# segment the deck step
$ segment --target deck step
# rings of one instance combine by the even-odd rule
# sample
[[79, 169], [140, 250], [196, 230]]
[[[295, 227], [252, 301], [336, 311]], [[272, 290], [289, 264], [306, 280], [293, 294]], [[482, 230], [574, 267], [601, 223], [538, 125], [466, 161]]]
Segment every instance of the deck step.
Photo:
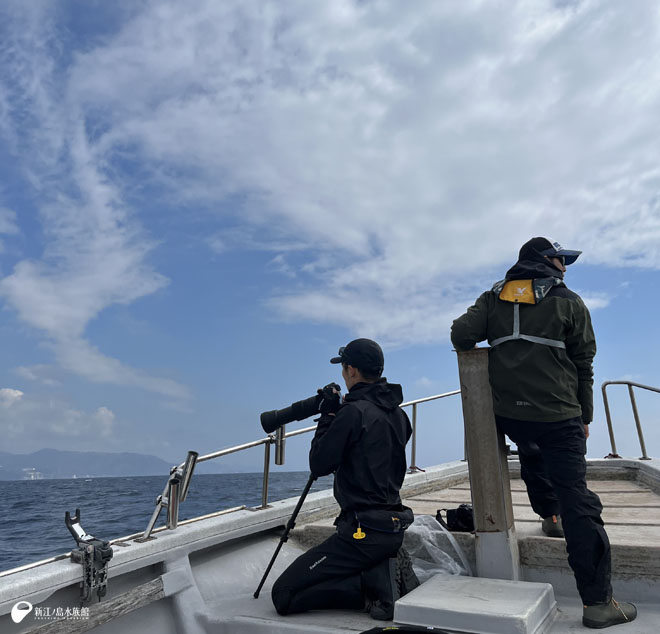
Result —
[[556, 614], [556, 602], [551, 584], [440, 575], [436, 575], [395, 603], [395, 623], [431, 627], [436, 627], [458, 632], [467, 632], [477, 634], [542, 634], [548, 631]]
[[[657, 530], [653, 527], [641, 526], [625, 526], [607, 525], [607, 529], [611, 544], [612, 558], [612, 579], [624, 579], [632, 577], [652, 581], [660, 579], [660, 541]], [[533, 522], [516, 521], [516, 532], [523, 569], [553, 570], [571, 573], [568, 565], [565, 541], [544, 536], [541, 531], [540, 522], [537, 520]], [[330, 519], [296, 528], [290, 536], [303, 548], [309, 548], [320, 543], [329, 537], [335, 530]], [[464, 551], [471, 565], [475, 567], [474, 536], [468, 533], [453, 533]], [[452, 548], [448, 546], [447, 553], [457, 559]]]

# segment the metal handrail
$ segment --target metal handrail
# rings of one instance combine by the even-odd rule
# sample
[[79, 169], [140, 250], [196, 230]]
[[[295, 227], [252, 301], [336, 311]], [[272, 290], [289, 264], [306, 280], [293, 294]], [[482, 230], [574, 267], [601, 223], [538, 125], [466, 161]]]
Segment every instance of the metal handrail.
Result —
[[612, 451], [608, 458], [621, 458], [617, 452], [606, 389], [608, 385], [612, 385], [616, 384], [623, 385], [627, 385], [641, 449], [642, 453], [641, 460], [651, 460], [647, 453], [642, 428], [633, 389], [635, 387], [658, 393], [660, 393], [660, 388], [645, 385], [629, 381], [619, 381], [605, 381], [601, 387]]
[[416, 441], [417, 419], [417, 405], [429, 401], [443, 398], [454, 395], [460, 394], [460, 390], [454, 390], [454, 391], [406, 402], [400, 405], [401, 408], [412, 406], [412, 425], [411, 448], [411, 459], [408, 473], [412, 473], [423, 470], [416, 466]]
[[[268, 494], [270, 467], [270, 447], [277, 442], [281, 443], [283, 439], [290, 438], [316, 430], [317, 426], [313, 425], [308, 427], [285, 433], [281, 432], [279, 442], [275, 434], [270, 434], [266, 437], [257, 440], [196, 457], [196, 463], [204, 462], [248, 449], [264, 445], [264, 462], [262, 492], [262, 504], [260, 508], [264, 509], [268, 507]], [[401, 408], [412, 406], [412, 429], [411, 458], [409, 472], [424, 471], [416, 466], [417, 405], [426, 402], [460, 394], [460, 389], [449, 392], [413, 400], [402, 403]], [[166, 490], [156, 501], [156, 509], [141, 539], [145, 541], [150, 539], [159, 513], [163, 505], [168, 507], [168, 528], [175, 528], [178, 520], [178, 497], [174, 504], [176, 508], [170, 508], [168, 499], [172, 498], [171, 492], [165, 497]], [[184, 470], [186, 462], [172, 468], [171, 473]], [[187, 491], [192, 475], [191, 469], [185, 479], [186, 484], [185, 491]]]
[[[264, 465], [262, 491], [262, 508], [267, 508], [270, 466], [270, 446], [276, 442], [275, 434], [269, 434], [267, 437], [254, 441], [201, 456], [197, 459], [198, 463], [217, 458], [261, 445], [264, 445]], [[460, 394], [460, 389], [448, 392], [401, 403], [401, 408], [412, 406], [413, 410], [412, 419], [411, 456], [409, 472], [422, 471], [416, 465], [417, 405], [426, 402]], [[315, 431], [318, 425], [314, 425], [283, 434], [284, 439]]]

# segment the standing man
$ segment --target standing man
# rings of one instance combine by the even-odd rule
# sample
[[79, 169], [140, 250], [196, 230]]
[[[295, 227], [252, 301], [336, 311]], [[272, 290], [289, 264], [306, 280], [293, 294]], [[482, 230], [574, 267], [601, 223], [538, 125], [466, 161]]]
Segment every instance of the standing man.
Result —
[[567, 266], [575, 262], [582, 251], [565, 250], [559, 243], [537, 236], [520, 248], [518, 261], [492, 289], [483, 293], [466, 313], [452, 323], [451, 340], [457, 350], [468, 350], [487, 338], [489, 345], [489, 374], [497, 427], [518, 445], [521, 471], [532, 507], [543, 519], [542, 528], [547, 536], [566, 538], [568, 561], [575, 575], [577, 587], [584, 605], [583, 624], [588, 627], [601, 628], [634, 620], [637, 612], [633, 604], [616, 602], [612, 597], [610, 547], [601, 517], [602, 507], [600, 500], [586, 485], [586, 442], [593, 413], [593, 358], [596, 352], [596, 344], [588, 310], [579, 296], [567, 288], [563, 281]]
[[317, 478], [335, 472], [334, 495], [342, 511], [335, 521], [336, 531], [330, 538], [296, 559], [275, 582], [272, 591], [273, 602], [279, 614], [283, 615], [317, 609], [366, 609], [374, 619], [391, 620], [395, 601], [418, 584], [408, 556], [401, 548], [404, 531], [413, 521], [412, 510], [402, 505], [399, 493], [406, 471], [405, 446], [411, 434], [411, 426], [407, 416], [399, 406], [403, 400], [401, 385], [391, 384], [383, 377], [384, 359], [380, 346], [370, 339], [358, 339], [339, 349], [339, 356], [331, 359], [330, 363], [342, 363], [342, 373], [348, 392], [341, 404], [338, 393], [324, 391], [319, 407], [321, 414], [310, 451], [310, 470]]

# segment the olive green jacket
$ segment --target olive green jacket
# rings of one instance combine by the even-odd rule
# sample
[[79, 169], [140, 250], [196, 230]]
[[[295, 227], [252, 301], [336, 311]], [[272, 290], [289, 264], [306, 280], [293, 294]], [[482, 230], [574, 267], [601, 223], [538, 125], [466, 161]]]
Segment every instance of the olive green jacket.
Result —
[[596, 350], [596, 342], [588, 309], [578, 295], [568, 289], [559, 277], [530, 279], [533, 296], [528, 295], [530, 303], [520, 303], [516, 300], [505, 301], [499, 295], [511, 297], [511, 293], [503, 293], [506, 283], [515, 284], [511, 279], [499, 282], [489, 291], [482, 294], [466, 313], [454, 321], [451, 330], [451, 340], [457, 350], [470, 350], [479, 342], [487, 339], [491, 347], [489, 351], [489, 372], [495, 414], [512, 419], [545, 422], [558, 421], [580, 416], [585, 424], [591, 422], [593, 415], [593, 374], [592, 365]]

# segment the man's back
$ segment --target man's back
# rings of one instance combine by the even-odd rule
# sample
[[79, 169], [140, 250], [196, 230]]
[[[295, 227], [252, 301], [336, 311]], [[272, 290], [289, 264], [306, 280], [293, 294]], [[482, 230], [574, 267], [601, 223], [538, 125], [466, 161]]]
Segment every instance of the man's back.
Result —
[[453, 323], [451, 336], [454, 346], [459, 350], [471, 349], [478, 342], [487, 339], [491, 347], [489, 355], [489, 370], [495, 414], [520, 420], [553, 421], [579, 416], [587, 423], [592, 419], [592, 362], [597, 348], [588, 310], [578, 295], [568, 289], [553, 266], [523, 260], [509, 271], [506, 278], [480, 296], [474, 306]]
[[352, 387], [334, 419], [319, 421], [319, 428], [327, 424], [326, 432], [315, 435], [310, 452], [310, 467], [315, 475], [323, 475], [335, 471], [335, 496], [343, 511], [368, 508], [393, 508], [400, 504], [399, 491], [405, 475], [406, 467], [405, 446], [411, 434], [411, 428], [407, 416], [399, 406], [403, 399], [400, 385], [387, 383], [384, 378], [374, 383], [360, 383]]

